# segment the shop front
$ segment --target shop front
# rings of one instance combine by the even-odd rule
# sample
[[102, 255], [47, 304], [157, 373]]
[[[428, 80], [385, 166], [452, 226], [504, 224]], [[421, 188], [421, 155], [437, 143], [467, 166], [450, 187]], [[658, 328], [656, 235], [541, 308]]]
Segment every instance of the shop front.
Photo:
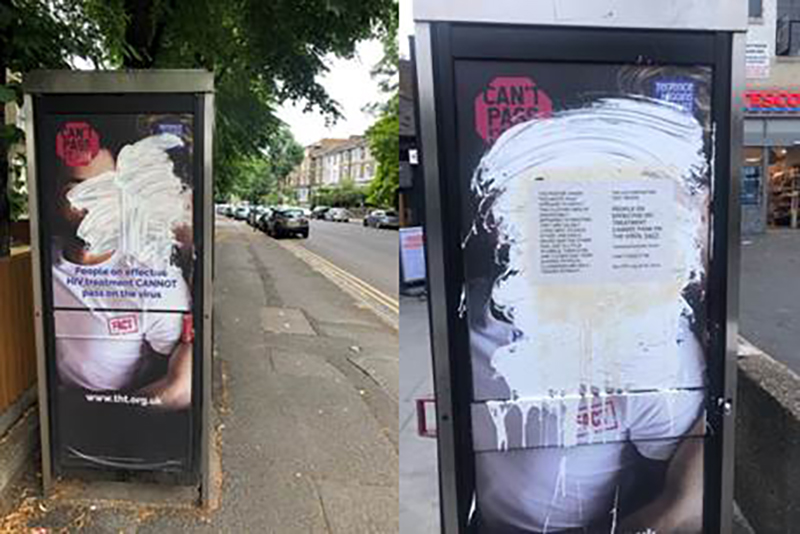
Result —
[[743, 166], [740, 200], [742, 208], [742, 231], [747, 234], [760, 233], [769, 228], [786, 228], [797, 229], [800, 225], [800, 90], [768, 89], [755, 89], [744, 92], [745, 108]]

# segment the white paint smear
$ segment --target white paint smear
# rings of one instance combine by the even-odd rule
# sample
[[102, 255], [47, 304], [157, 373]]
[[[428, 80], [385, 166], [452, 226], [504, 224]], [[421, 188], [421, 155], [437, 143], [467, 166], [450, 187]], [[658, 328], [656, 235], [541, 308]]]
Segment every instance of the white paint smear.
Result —
[[[522, 123], [505, 132], [481, 161], [471, 185], [480, 202], [477, 224], [498, 235], [498, 250], [507, 246], [506, 270], [494, 285], [491, 296], [496, 306], [521, 333], [517, 340], [496, 350], [490, 359], [495, 372], [503, 377], [516, 401], [549, 398], [558, 405], [559, 426], [575, 425], [577, 402], [563, 402], [565, 396], [633, 390], [703, 387], [704, 354], [690, 328], [694, 312], [682, 296], [687, 286], [701, 281], [705, 276], [708, 232], [708, 165], [703, 152], [703, 130], [696, 119], [675, 105], [639, 97], [602, 99], [587, 107], [558, 113], [554, 117]], [[664, 220], [663, 206], [669, 206], [669, 228], [658, 237], [663, 252], [657, 277], [599, 277], [570, 281], [569, 277], [543, 282], [539, 258], [539, 220], [532, 214], [531, 203], [545, 183], [547, 191], [569, 190], [592, 181], [609, 185], [599, 190], [636, 189], [636, 183], [660, 196], [642, 207]], [[586, 235], [597, 242], [608, 239], [600, 234], [611, 229], [588, 224]], [[574, 428], [563, 428], [562, 446], [575, 445]], [[493, 413], [495, 423], [506, 413]], [[526, 417], [531, 408], [521, 410]]]
[[117, 158], [116, 169], [83, 181], [68, 192], [67, 198], [74, 208], [87, 212], [78, 229], [77, 236], [87, 243], [90, 253], [97, 255], [115, 251], [124, 259], [156, 268], [163, 268], [171, 258], [173, 246], [177, 244], [174, 231], [178, 226], [191, 224], [191, 192], [174, 173], [173, 164], [166, 151], [184, 145], [180, 138], [171, 134], [161, 134], [145, 138], [122, 149]]

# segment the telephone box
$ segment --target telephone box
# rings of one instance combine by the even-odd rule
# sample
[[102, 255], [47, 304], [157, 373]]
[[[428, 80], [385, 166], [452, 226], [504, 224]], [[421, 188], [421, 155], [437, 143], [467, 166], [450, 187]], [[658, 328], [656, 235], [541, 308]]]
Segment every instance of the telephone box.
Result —
[[204, 500], [208, 499], [211, 353], [211, 258], [213, 234], [211, 163], [213, 115], [213, 74], [203, 71], [171, 71], [80, 72], [48, 71], [30, 73], [25, 77], [29, 184], [34, 270], [34, 286], [43, 482], [47, 493], [56, 478], [148, 473], [180, 485], [201, 485]]
[[417, 0], [414, 7], [420, 130], [426, 185], [426, 252], [437, 418], [442, 529], [444, 533], [623, 532], [731, 532], [738, 296], [741, 106], [734, 98], [743, 82], [746, 2], [640, 2], [634, 1], [478, 2]]

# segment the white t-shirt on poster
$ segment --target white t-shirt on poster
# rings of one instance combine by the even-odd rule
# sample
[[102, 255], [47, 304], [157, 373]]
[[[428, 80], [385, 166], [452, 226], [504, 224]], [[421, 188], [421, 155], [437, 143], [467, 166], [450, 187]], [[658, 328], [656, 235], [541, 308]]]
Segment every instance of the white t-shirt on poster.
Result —
[[[178, 267], [169, 267], [167, 272], [149, 279], [169, 280], [158, 287], [138, 288], [136, 280], [142, 280], [140, 273], [149, 271], [141, 266], [123, 265], [115, 256], [103, 263], [90, 266], [80, 266], [66, 260], [58, 253], [52, 272], [57, 369], [62, 383], [94, 391], [120, 390], [126, 388], [134, 377], [142, 358], [148, 349], [169, 356], [181, 338], [183, 326], [183, 312], [189, 312], [191, 306], [189, 289]], [[124, 297], [105, 298], [96, 294], [86, 295], [87, 283], [77, 283], [74, 277], [79, 276], [80, 269], [113, 270], [137, 273], [115, 288], [128, 289]], [[101, 280], [126, 280], [125, 275], [114, 276], [102, 275]]]
[[[521, 442], [512, 442], [511, 450], [499, 451], [496, 446], [485, 447], [475, 454], [478, 504], [487, 533], [510, 527], [531, 532], [555, 531], [585, 527], [608, 517], [613, 505], [621, 474], [634, 466], [635, 456], [625, 449], [634, 448], [642, 457], [665, 462], [672, 457], [684, 436], [701, 416], [705, 393], [702, 389], [705, 365], [703, 349], [690, 329], [688, 320], [683, 316], [679, 322], [677, 355], [680, 359], [680, 384], [670, 385], [679, 389], [662, 393], [610, 395], [601, 399], [602, 409], [592, 406], [579, 410], [579, 422], [573, 426], [559, 425], [554, 414], [557, 402], [549, 409], [546, 404], [530, 409], [525, 424], [527, 448], [513, 448]], [[507, 398], [508, 388], [492, 368], [490, 362], [493, 351], [513, 340], [512, 325], [494, 319], [484, 304], [483, 311], [470, 321], [470, 339], [473, 367], [473, 383], [477, 395], [483, 398]], [[495, 424], [476, 425], [473, 418], [474, 442], [495, 443]], [[557, 435], [557, 427], [570, 429], [576, 433], [573, 440]], [[558, 446], [559, 440], [577, 444], [573, 446]], [[509, 440], [513, 430], [511, 425], [507, 430]]]

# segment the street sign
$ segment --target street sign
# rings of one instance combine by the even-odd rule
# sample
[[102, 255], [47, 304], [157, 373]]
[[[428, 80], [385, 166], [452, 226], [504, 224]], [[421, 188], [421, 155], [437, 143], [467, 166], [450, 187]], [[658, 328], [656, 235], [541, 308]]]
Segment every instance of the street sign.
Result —
[[172, 473], [177, 483], [201, 483], [207, 493], [211, 308], [211, 135], [214, 81], [210, 73], [194, 71], [132, 72], [36, 72], [26, 77], [30, 201], [33, 239], [44, 489], [49, 490], [52, 477], [87, 470]]
[[743, 93], [743, 98], [745, 102], [745, 112], [750, 115], [753, 114], [769, 114], [784, 115], [797, 114], [800, 110], [800, 91], [783, 89], [776, 89], [760, 90], [748, 90]]
[[416, 282], [421, 282], [425, 280], [425, 265], [424, 236], [422, 227], [410, 227], [406, 228], [400, 228], [399, 232], [400, 242], [400, 254], [401, 270], [404, 284], [408, 284]]
[[[732, 501], [732, 450], [735, 377], [741, 115], [731, 95], [742, 74], [737, 57], [744, 52], [744, 35], [730, 31], [697, 32], [653, 26], [607, 28], [575, 27], [546, 20], [535, 26], [479, 24], [440, 12], [417, 24], [416, 37], [422, 148], [426, 179], [426, 242], [443, 532], [729, 532]], [[670, 500], [678, 484], [684, 501]]]

